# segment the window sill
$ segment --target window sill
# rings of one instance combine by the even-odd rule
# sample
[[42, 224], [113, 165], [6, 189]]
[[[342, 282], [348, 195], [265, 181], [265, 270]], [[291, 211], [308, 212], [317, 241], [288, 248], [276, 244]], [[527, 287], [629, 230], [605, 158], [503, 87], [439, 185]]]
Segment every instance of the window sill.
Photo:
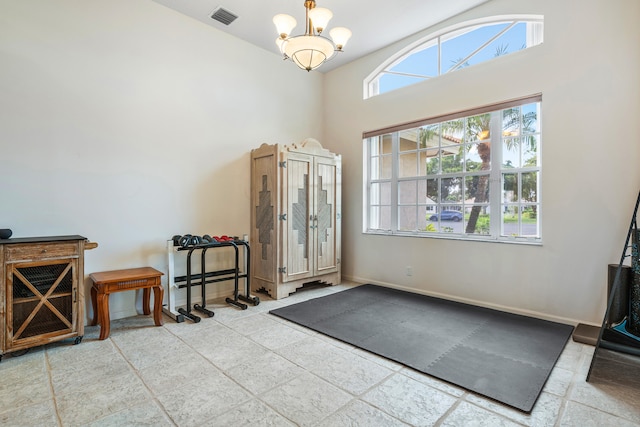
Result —
[[373, 235], [397, 237], [422, 238], [433, 239], [454, 240], [472, 242], [497, 243], [515, 244], [519, 245], [538, 246], [542, 246], [542, 240], [537, 238], [519, 238], [499, 237], [499, 238], [487, 236], [474, 236], [470, 237], [465, 235], [440, 233], [419, 233], [419, 234], [408, 232], [397, 232], [377, 230], [367, 230], [362, 233], [366, 235]]

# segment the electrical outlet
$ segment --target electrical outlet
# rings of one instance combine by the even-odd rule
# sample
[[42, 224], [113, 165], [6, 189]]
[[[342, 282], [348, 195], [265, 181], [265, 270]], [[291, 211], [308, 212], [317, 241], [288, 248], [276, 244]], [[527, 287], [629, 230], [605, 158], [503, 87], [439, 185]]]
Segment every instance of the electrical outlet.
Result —
[[408, 276], [412, 276], [413, 272], [412, 273], [412, 268], [411, 266], [407, 266], [406, 269], [406, 275]]

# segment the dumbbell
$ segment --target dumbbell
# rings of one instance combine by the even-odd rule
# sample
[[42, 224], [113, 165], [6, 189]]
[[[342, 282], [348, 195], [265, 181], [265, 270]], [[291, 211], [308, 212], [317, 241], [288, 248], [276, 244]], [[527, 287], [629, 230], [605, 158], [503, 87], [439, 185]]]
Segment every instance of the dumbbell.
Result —
[[193, 237], [191, 234], [187, 234], [180, 237], [179, 243], [181, 247], [185, 248], [189, 246], [192, 238]]
[[173, 245], [176, 246], [181, 246], [182, 248], [186, 248], [190, 246], [200, 245], [203, 241], [201, 237], [196, 235], [186, 234], [184, 235], [175, 235], [172, 237]]

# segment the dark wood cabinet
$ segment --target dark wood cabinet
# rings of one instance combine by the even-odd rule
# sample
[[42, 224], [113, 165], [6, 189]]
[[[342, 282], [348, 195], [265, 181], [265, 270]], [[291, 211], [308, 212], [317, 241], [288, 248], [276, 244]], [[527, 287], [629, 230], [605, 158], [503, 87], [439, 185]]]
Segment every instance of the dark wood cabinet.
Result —
[[21, 238], [0, 240], [0, 358], [4, 354], [69, 338], [75, 338], [75, 343], [80, 343], [84, 332], [84, 251], [98, 246], [80, 235], [64, 236]]

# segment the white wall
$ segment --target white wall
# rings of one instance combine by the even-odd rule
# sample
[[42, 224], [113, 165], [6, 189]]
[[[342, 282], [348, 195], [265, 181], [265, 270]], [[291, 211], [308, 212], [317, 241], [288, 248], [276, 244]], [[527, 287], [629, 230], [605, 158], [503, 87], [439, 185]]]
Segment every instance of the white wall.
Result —
[[[249, 151], [263, 142], [296, 142], [310, 136], [343, 155], [343, 272], [347, 279], [379, 283], [560, 319], [598, 324], [604, 311], [607, 264], [618, 262], [640, 180], [639, 110], [640, 29], [635, 22], [640, 15], [640, 3], [634, 0], [536, 0], [495, 0], [428, 30], [423, 35], [467, 19], [506, 13], [545, 14], [545, 43], [538, 47], [363, 102], [362, 79], [403, 44], [397, 44], [326, 74], [305, 73], [276, 56], [147, 0], [56, 0], [0, 0], [0, 228], [13, 228], [15, 237], [45, 235], [82, 234], [101, 246], [86, 253], [86, 272], [149, 265], [166, 272], [165, 241], [175, 233], [245, 234], [249, 227]], [[539, 92], [543, 93], [543, 243], [541, 247], [362, 235], [362, 131]], [[111, 296], [112, 319], [135, 314], [132, 291]], [[408, 265], [413, 266], [413, 277], [403, 275]]]
[[[640, 143], [640, 95], [640, 26], [640, 3], [635, 0], [535, 0], [494, 0], [408, 39], [326, 74], [325, 81], [325, 146], [343, 155], [343, 275], [348, 279], [394, 286], [558, 320], [599, 324], [604, 314], [607, 282], [607, 265], [619, 261], [640, 182]], [[537, 93], [542, 93], [543, 150], [542, 209], [543, 246], [537, 246], [368, 235], [362, 234], [362, 132], [400, 123]], [[467, 20], [512, 13], [545, 15], [544, 43], [540, 46], [367, 100], [362, 100], [362, 81], [373, 69], [406, 44], [439, 29]], [[405, 276], [405, 266], [413, 266], [413, 277]]]
[[[29, 0], [1, 0], [0, 13], [0, 228], [12, 228], [15, 237], [79, 234], [99, 243], [98, 248], [85, 254], [85, 273], [149, 265], [166, 272], [165, 241], [175, 234], [241, 235], [249, 232], [249, 151], [264, 142], [294, 143], [310, 136], [322, 140], [321, 116], [322, 74], [303, 72], [281, 58], [148, 0]], [[115, 294], [111, 299], [112, 319], [135, 314], [134, 292]]]

